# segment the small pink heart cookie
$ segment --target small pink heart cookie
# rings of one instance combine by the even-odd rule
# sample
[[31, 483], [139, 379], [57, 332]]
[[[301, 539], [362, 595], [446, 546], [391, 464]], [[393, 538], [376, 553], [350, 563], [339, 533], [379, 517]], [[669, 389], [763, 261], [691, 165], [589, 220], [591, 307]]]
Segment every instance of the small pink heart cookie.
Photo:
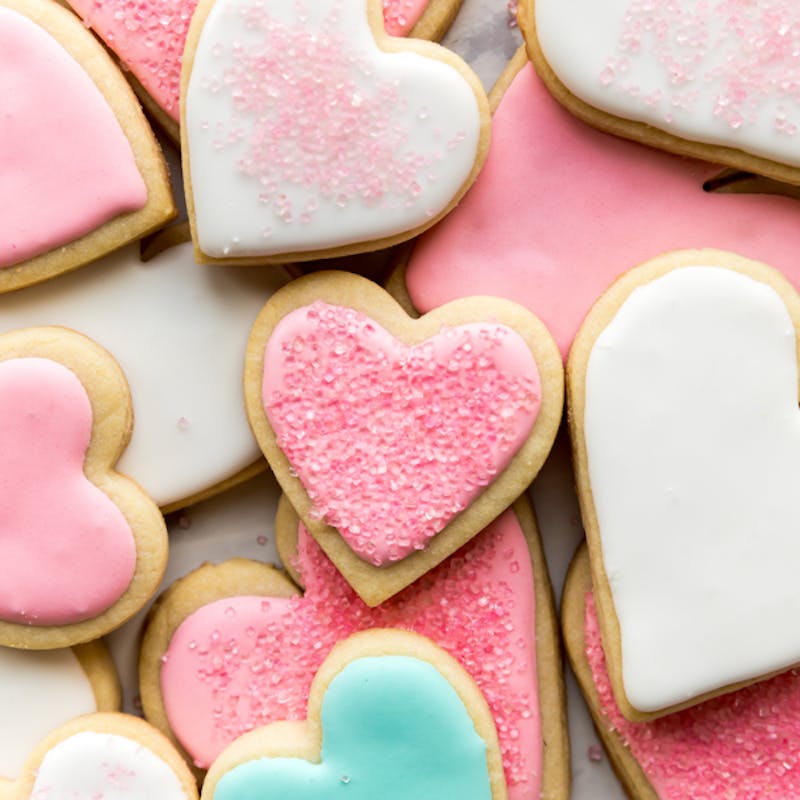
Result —
[[0, 93], [3, 99], [3, 122], [0, 126], [0, 192], [3, 212], [0, 224], [0, 292], [16, 289], [79, 266], [138, 238], [168, 221], [175, 213], [166, 167], [158, 145], [130, 88], [103, 48], [75, 17], [52, 0], [1, 0], [0, 5]]
[[30, 755], [22, 775], [9, 789], [8, 800], [36, 800], [62, 798], [73, 800], [154, 800], [197, 800], [198, 792], [194, 779], [184, 762], [165, 737], [141, 719], [127, 715], [106, 713], [82, 716], [61, 727], [44, 739]]
[[400, 628], [426, 636], [450, 653], [471, 675], [488, 701], [497, 726], [510, 800], [565, 796], [567, 789], [566, 739], [562, 719], [563, 691], [551, 591], [533, 513], [528, 503], [522, 500], [452, 557], [398, 595], [372, 610], [359, 599], [306, 531], [284, 497], [275, 522], [279, 549], [304, 588], [302, 597], [282, 575], [267, 565], [238, 559], [216, 566], [205, 565], [174, 584], [161, 598], [145, 630], [140, 663], [143, 706], [148, 719], [178, 743], [199, 768], [207, 768], [232, 740], [256, 726], [303, 716], [312, 678], [336, 643], [362, 630]]
[[273, 296], [255, 322], [248, 347], [245, 382], [248, 415], [261, 448], [306, 526], [357, 592], [370, 606], [384, 601], [460, 547], [500, 513], [530, 484], [550, 449], [561, 416], [562, 386], [560, 357], [547, 331], [531, 313], [507, 301], [485, 298], [464, 299], [417, 320], [409, 318], [386, 292], [364, 278], [344, 273], [317, 273], [289, 284]]
[[478, 174], [488, 146], [490, 119], [487, 100], [479, 81], [466, 64], [448, 50], [421, 40], [403, 40], [385, 35], [380, 0], [218, 0], [200, 0], [187, 40], [182, 75], [181, 137], [186, 195], [198, 260], [255, 263], [307, 260], [379, 249], [409, 239], [435, 223], [455, 205]]
[[157, 507], [133, 482], [112, 470], [129, 437], [133, 417], [125, 377], [108, 353], [83, 336], [61, 328], [31, 328], [0, 335], [0, 439], [3, 443], [0, 476], [4, 489], [0, 505], [0, 645], [48, 650], [94, 639], [120, 625], [139, 610], [158, 586], [166, 563], [167, 547], [165, 523]]

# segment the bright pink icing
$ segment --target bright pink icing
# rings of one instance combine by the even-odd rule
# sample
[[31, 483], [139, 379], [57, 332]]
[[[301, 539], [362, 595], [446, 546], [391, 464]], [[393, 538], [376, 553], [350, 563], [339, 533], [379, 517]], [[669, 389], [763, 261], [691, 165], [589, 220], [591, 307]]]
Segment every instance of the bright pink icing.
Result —
[[661, 800], [758, 800], [800, 797], [800, 751], [796, 745], [800, 736], [800, 672], [794, 670], [649, 723], [631, 723], [622, 716], [613, 698], [600, 636], [593, 596], [590, 591], [586, 596], [585, 636], [587, 657], [599, 695], [601, 708], [609, 725], [623, 739]]
[[0, 8], [0, 89], [2, 121], [0, 125], [0, 197], [4, 198], [0, 223], [0, 267], [16, 264], [79, 238], [122, 213], [137, 210], [147, 202], [147, 192], [130, 145], [116, 117], [87, 73], [54, 38], [25, 16], [8, 8]]
[[207, 767], [228, 742], [249, 729], [281, 719], [304, 719], [312, 678], [334, 645], [355, 632], [376, 627], [404, 628], [425, 635], [451, 653], [477, 681], [495, 717], [511, 800], [532, 800], [539, 797], [542, 752], [534, 638], [535, 614], [532, 571], [527, 546], [516, 518], [510, 510], [450, 559], [381, 606], [369, 609], [356, 595], [301, 525], [296, 565], [305, 585], [305, 595], [287, 600], [258, 597], [232, 597], [204, 606], [181, 622], [161, 662], [161, 688], [171, 728], [198, 766]]
[[313, 514], [337, 529], [356, 554], [378, 567], [421, 549], [499, 475], [529, 435], [540, 406], [540, 383], [536, 363], [526, 343], [517, 333], [504, 325], [480, 323], [448, 328], [419, 345], [410, 348], [365, 315], [352, 309], [318, 302], [287, 314], [274, 330], [266, 348], [262, 391], [266, 412], [281, 447], [313, 502]]
[[412, 29], [428, 6], [431, 0], [383, 0], [383, 10], [385, 27], [388, 34], [394, 36], [406, 36]]
[[775, 265], [800, 289], [800, 215], [796, 201], [782, 197], [705, 193], [701, 185], [721, 169], [674, 156], [600, 133], [563, 110], [546, 91], [528, 64], [510, 85], [494, 117], [490, 154], [480, 176], [458, 208], [419, 240], [408, 266], [407, 287], [414, 305], [423, 312], [461, 296], [488, 294], [507, 297], [528, 306], [544, 321], [565, 356], [574, 335], [593, 302], [622, 272], [659, 254], [679, 248], [712, 247], [733, 251]]
[[0, 440], [2, 444], [0, 475], [0, 619], [33, 625], [53, 625], [73, 623], [94, 617], [113, 605], [126, 590], [135, 572], [136, 552], [132, 532], [121, 512], [111, 499], [86, 479], [82, 468], [92, 432], [93, 419], [89, 397], [76, 375], [58, 362], [37, 358], [17, 358], [0, 363]]
[[[164, 112], [177, 123], [180, 117], [179, 107], [181, 60], [190, 23], [198, 0], [69, 0], [70, 4], [120, 58]], [[383, 0], [384, 16], [387, 32], [394, 36], [404, 36], [408, 34], [431, 0]]]

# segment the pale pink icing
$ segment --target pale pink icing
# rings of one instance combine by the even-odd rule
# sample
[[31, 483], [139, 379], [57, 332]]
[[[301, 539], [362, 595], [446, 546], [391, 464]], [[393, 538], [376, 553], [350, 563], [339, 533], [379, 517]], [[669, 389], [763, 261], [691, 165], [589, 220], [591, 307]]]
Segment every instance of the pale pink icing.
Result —
[[659, 152], [599, 132], [571, 116], [553, 100], [528, 64], [513, 80], [494, 117], [490, 154], [480, 176], [458, 208], [419, 240], [408, 266], [407, 287], [413, 303], [422, 313], [461, 296], [484, 294], [504, 296], [526, 305], [544, 321], [565, 355], [589, 307], [620, 273], [665, 251], [697, 247], [715, 247], [762, 260], [781, 270], [800, 289], [800, 215], [796, 201], [781, 197], [706, 193], [701, 185], [721, 169]]
[[505, 325], [480, 323], [448, 328], [419, 345], [410, 348], [365, 315], [352, 309], [320, 302], [290, 312], [279, 322], [266, 345], [262, 391], [265, 410], [281, 447], [313, 502], [313, 514], [337, 529], [356, 554], [378, 567], [420, 550], [499, 475], [531, 432], [540, 406], [541, 387], [535, 360], [523, 338]]
[[3, 99], [0, 129], [0, 195], [3, 199], [0, 226], [0, 268], [19, 263], [83, 236], [122, 213], [137, 210], [147, 203], [146, 188], [135, 161], [131, 146], [113, 112], [87, 73], [54, 38], [25, 16], [8, 8], [0, 8], [0, 95]]
[[586, 653], [608, 726], [620, 736], [662, 800], [758, 800], [800, 797], [800, 751], [797, 746], [800, 735], [800, 672], [794, 670], [649, 723], [631, 723], [622, 716], [613, 698], [600, 636], [593, 596], [590, 591], [586, 596], [585, 633]]
[[[179, 106], [181, 61], [191, 19], [198, 0], [70, 0], [70, 4], [120, 58], [164, 112], [176, 122], [180, 119]], [[384, 16], [387, 33], [394, 36], [407, 36], [431, 0], [383, 0]]]
[[0, 440], [3, 444], [0, 471], [0, 619], [33, 625], [53, 625], [73, 623], [97, 616], [116, 602], [128, 587], [135, 571], [136, 551], [131, 529], [117, 506], [84, 476], [83, 465], [92, 432], [92, 411], [86, 391], [74, 373], [58, 363], [37, 357], [0, 362]]
[[253, 727], [284, 719], [304, 719], [312, 677], [335, 644], [355, 632], [376, 627], [395, 627], [420, 632], [450, 652], [475, 679], [494, 713], [511, 800], [533, 800], [539, 797], [542, 753], [534, 636], [535, 614], [532, 571], [526, 542], [513, 512], [506, 512], [469, 545], [411, 586], [377, 608], [366, 607], [301, 526], [296, 565], [306, 587], [305, 595], [288, 600], [238, 596], [208, 604], [185, 619], [174, 634], [161, 666], [161, 688], [171, 728], [199, 767], [207, 767], [230, 740]]
[[430, 0], [383, 0], [383, 12], [386, 31], [390, 36], [405, 36], [410, 32], [430, 3]]

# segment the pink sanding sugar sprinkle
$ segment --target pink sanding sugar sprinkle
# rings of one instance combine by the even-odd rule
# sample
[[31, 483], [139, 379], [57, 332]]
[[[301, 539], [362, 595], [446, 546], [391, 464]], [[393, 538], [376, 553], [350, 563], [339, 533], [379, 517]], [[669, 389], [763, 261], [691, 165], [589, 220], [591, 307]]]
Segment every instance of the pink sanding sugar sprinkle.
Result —
[[[306, 588], [304, 596], [290, 599], [230, 598], [205, 606], [182, 622], [169, 645], [170, 657], [161, 669], [161, 685], [170, 725], [199, 766], [206, 767], [230, 740], [249, 730], [277, 720], [304, 719], [312, 678], [335, 644], [354, 633], [373, 628], [401, 628], [423, 634], [451, 653], [476, 680], [494, 715], [511, 798], [538, 797], [541, 743], [538, 739], [539, 713], [533, 632], [534, 626], [533, 575], [524, 538], [512, 512], [507, 512], [478, 537], [410, 587], [375, 609], [364, 605], [301, 525], [296, 565]], [[520, 572], [512, 575], [507, 566], [514, 560], [523, 566]], [[233, 604], [238, 612], [234, 619], [224, 613]], [[211, 707], [211, 721], [204, 716]]]
[[[262, 2], [244, 3], [228, 12], [240, 16], [245, 30], [258, 33], [256, 41], [217, 42], [213, 52], [228, 65], [215, 72], [198, 76], [199, 87], [213, 94], [224, 91], [231, 99], [230, 118], [214, 123], [212, 146], [220, 152], [247, 142], [236, 164], [240, 173], [253, 181], [254, 200], [275, 219], [286, 224], [309, 224], [325, 202], [343, 208], [356, 204], [385, 210], [406, 209], [425, 202], [424, 185], [436, 181], [440, 164], [446, 159], [448, 143], [443, 141], [432, 153], [416, 152], [412, 136], [410, 112], [395, 80], [380, 78], [375, 69], [375, 53], [358, 51], [349, 32], [338, 23], [339, 3], [334, 3], [322, 32], [306, 26], [302, 3], [297, 0], [299, 21], [290, 24], [274, 19]], [[310, 199], [303, 193], [313, 189]], [[292, 199], [299, 192], [304, 199]]]
[[275, 329], [266, 349], [263, 393], [265, 409], [281, 447], [313, 502], [312, 514], [337, 529], [354, 552], [377, 567], [421, 549], [500, 474], [531, 431], [540, 403], [540, 381], [533, 357], [521, 336], [499, 324], [475, 324], [449, 328], [418, 346], [408, 347], [359, 311], [319, 302], [288, 314]]
[[429, 4], [428, 0], [383, 0], [383, 13], [386, 32], [393, 36], [404, 36], [409, 33]]
[[800, 798], [800, 673], [794, 670], [652, 722], [632, 723], [623, 718], [613, 698], [600, 636], [592, 592], [586, 594], [585, 632], [586, 652], [603, 711], [612, 730], [616, 731], [628, 747], [662, 800], [764, 800], [768, 798]]
[[[701, 2], [697, 0], [633, 0], [625, 15], [617, 53], [609, 59], [599, 77], [601, 84], [630, 95], [651, 108], [663, 100], [670, 109], [687, 110], [719, 117], [733, 130], [757, 124], [763, 108], [773, 115], [772, 125], [775, 130], [788, 135], [796, 133], [800, 114], [789, 120], [787, 106], [796, 111], [800, 98], [800, 5], [794, 0], [722, 0], [716, 2]], [[627, 76], [631, 65], [640, 56], [659, 65], [663, 72], [663, 84], [669, 91], [644, 92], [637, 82]], [[715, 86], [713, 107], [700, 109], [698, 87]]]

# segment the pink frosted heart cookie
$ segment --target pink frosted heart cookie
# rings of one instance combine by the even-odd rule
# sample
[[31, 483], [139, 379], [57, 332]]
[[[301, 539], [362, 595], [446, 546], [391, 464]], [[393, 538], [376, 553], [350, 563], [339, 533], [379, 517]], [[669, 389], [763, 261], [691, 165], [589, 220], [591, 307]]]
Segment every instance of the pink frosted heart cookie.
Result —
[[[150, 0], [133, 5], [122, 0], [107, 0], [100, 4], [92, 0], [70, 0], [69, 4], [85, 23], [95, 31], [118, 57], [129, 73], [144, 102], [174, 139], [179, 140], [179, 105], [181, 62], [190, 23], [198, 0]], [[383, 13], [386, 32], [392, 36], [407, 36], [435, 40], [440, 38], [451, 23], [461, 4], [461, 0], [383, 0]]]
[[297, 261], [374, 250], [411, 238], [443, 217], [458, 201], [479, 172], [488, 144], [490, 122], [486, 98], [477, 78], [453, 53], [430, 43], [390, 38], [384, 32], [380, 0], [319, 0], [286, 4], [280, 0], [201, 0], [187, 40], [182, 76], [182, 147], [186, 193], [198, 260], [255, 263]]
[[[727, 194], [703, 191], [703, 184], [719, 172], [719, 168], [658, 151], [599, 132], [571, 116], [548, 94], [522, 50], [513, 60], [491, 94], [494, 111], [492, 141], [485, 168], [459, 207], [415, 244], [406, 266], [396, 272], [390, 289], [397, 298], [406, 294], [414, 308], [424, 313], [455, 298], [477, 294], [501, 295], [527, 306], [545, 322], [565, 358], [574, 335], [596, 298], [625, 270], [656, 255], [678, 249], [709, 246], [735, 252], [774, 265], [800, 289], [800, 209], [794, 200], [760, 194]], [[647, 195], [647, 203], [635, 199]]]
[[197, 787], [186, 765], [168, 741], [156, 730], [139, 718], [121, 714], [94, 714], [81, 717], [61, 727], [44, 739], [30, 755], [22, 775], [9, 789], [8, 800], [35, 800], [65, 798], [72, 800], [154, 800], [197, 800]]
[[527, 310], [506, 301], [480, 297], [459, 301], [418, 320], [411, 319], [375, 284], [354, 275], [330, 272], [309, 276], [283, 287], [265, 307], [253, 327], [247, 357], [245, 388], [248, 415], [262, 450], [303, 521], [352, 586], [372, 606], [391, 596], [457, 549], [508, 506], [529, 485], [548, 453], [560, 420], [562, 400], [560, 357], [547, 331]]
[[796, 740], [800, 726], [800, 675], [794, 670], [651, 722], [634, 723], [624, 718], [615, 702], [601, 641], [587, 552], [583, 548], [576, 556], [566, 582], [562, 604], [562, 617], [567, 653], [617, 775], [633, 800], [716, 800], [721, 797], [738, 800], [766, 797], [794, 798], [800, 793], [797, 751], [788, 744]]
[[577, 483], [589, 548], [598, 614], [616, 701], [627, 718], [640, 720], [666, 714], [800, 663], [800, 639], [789, 622], [800, 609], [791, 566], [800, 555], [795, 488], [800, 476], [797, 331], [800, 326], [800, 297], [780, 273], [760, 263], [716, 250], [670, 253], [633, 270], [615, 283], [592, 309], [574, 342], [568, 366], [570, 418]]
[[456, 554], [395, 597], [372, 610], [362, 602], [306, 532], [284, 498], [276, 521], [279, 549], [291, 555], [292, 569], [304, 586], [303, 596], [272, 567], [239, 559], [216, 566], [203, 566], [172, 586], [161, 599], [145, 631], [140, 664], [143, 704], [147, 718], [175, 740], [199, 768], [207, 768], [229, 742], [255, 726], [286, 719], [302, 718], [313, 677], [334, 645], [357, 632], [377, 628], [401, 628], [427, 636], [452, 655], [469, 673], [486, 696], [497, 726], [510, 800], [566, 796], [566, 737], [561, 715], [563, 698], [551, 592], [534, 518], [529, 505], [521, 501]]
[[16, 289], [79, 266], [148, 233], [174, 216], [175, 211], [164, 161], [158, 145], [128, 85], [102, 47], [74, 16], [51, 0], [1, 0], [0, 5], [0, 92], [4, 118], [0, 130], [0, 187], [3, 211], [0, 223], [0, 292]]
[[800, 75], [797, 47], [800, 40], [800, 7], [790, 0], [724, 0], [715, 4], [699, 0], [650, 3], [630, 0], [525, 0], [520, 5], [520, 22], [537, 69], [557, 99], [578, 116], [603, 130], [672, 151], [795, 183], [800, 182], [800, 94], [797, 89]]
[[141, 608], [159, 584], [167, 558], [166, 527], [156, 505], [132, 482], [112, 469], [129, 438], [132, 419], [130, 400], [124, 376], [109, 354], [86, 338], [62, 328], [31, 328], [0, 335], [0, 439], [3, 443], [0, 476], [4, 488], [0, 508], [0, 645], [48, 650], [94, 639], [123, 623]]

